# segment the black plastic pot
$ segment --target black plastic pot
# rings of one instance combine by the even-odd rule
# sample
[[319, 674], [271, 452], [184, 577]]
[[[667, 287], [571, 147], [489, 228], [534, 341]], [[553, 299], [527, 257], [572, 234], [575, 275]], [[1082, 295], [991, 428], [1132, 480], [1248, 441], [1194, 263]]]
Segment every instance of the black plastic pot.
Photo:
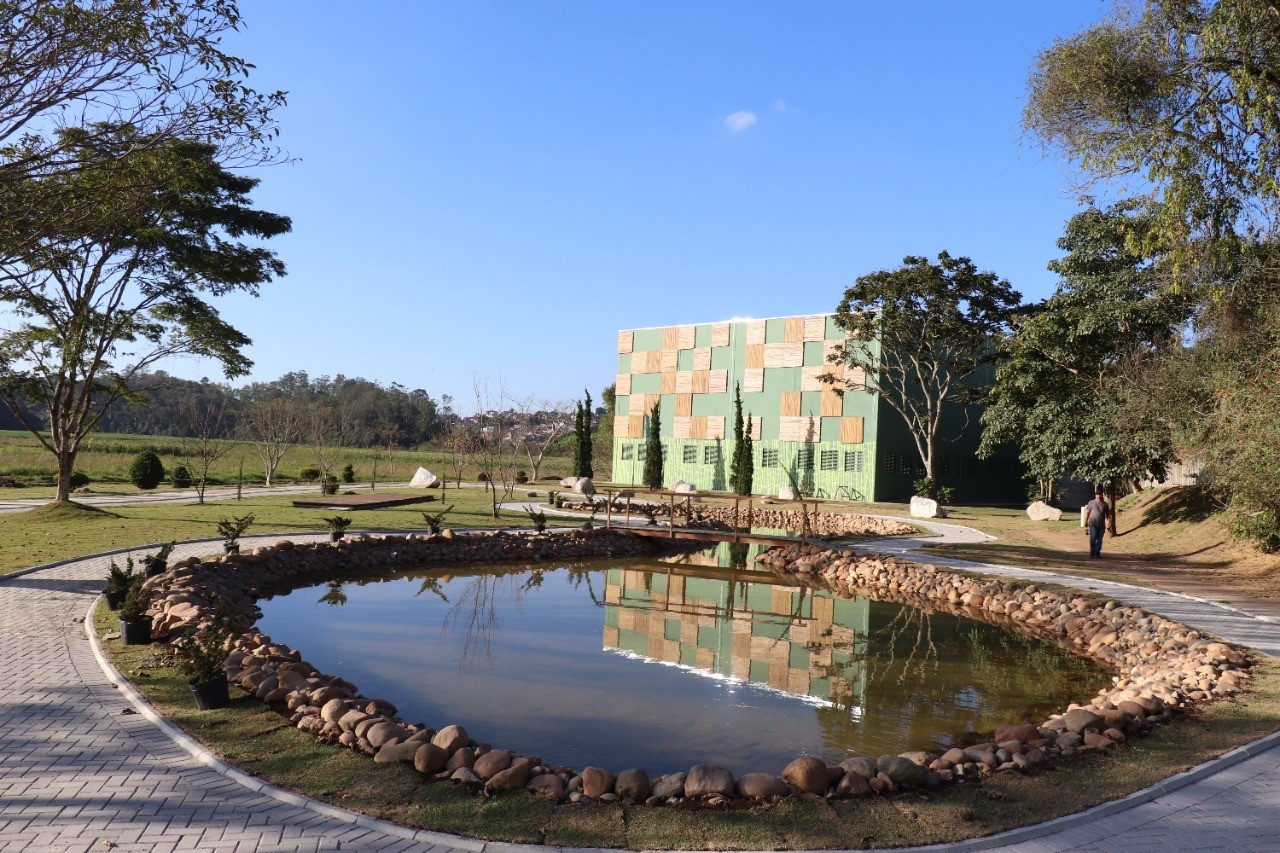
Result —
[[225, 554], [238, 554], [240, 550], [239, 544], [233, 543], [228, 543], [223, 545]]
[[134, 621], [120, 620], [122, 642], [126, 645], [148, 645], [151, 641], [151, 618], [144, 618]]
[[230, 702], [230, 697], [227, 679], [221, 674], [208, 681], [188, 684], [196, 703], [198, 710], [204, 711], [217, 709], [227, 706]]
[[344, 532], [340, 531], [331, 531], [330, 538], [332, 542], [336, 542], [344, 538]]
[[105, 590], [104, 595], [109, 609], [113, 611], [117, 610], [123, 602], [127, 594], [127, 591], [121, 591]]

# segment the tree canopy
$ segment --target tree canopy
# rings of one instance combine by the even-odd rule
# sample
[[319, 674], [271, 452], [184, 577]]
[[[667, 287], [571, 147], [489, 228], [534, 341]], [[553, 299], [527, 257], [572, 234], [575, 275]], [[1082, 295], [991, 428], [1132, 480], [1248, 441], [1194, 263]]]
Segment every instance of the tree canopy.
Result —
[[981, 372], [993, 361], [996, 343], [1006, 330], [1011, 313], [1021, 300], [1020, 294], [993, 272], [980, 272], [968, 257], [954, 258], [943, 250], [934, 262], [919, 256], [906, 256], [900, 268], [863, 275], [847, 290], [835, 313], [836, 322], [850, 338], [832, 357], [852, 369], [843, 381], [829, 373], [822, 378], [843, 390], [858, 387], [879, 395], [902, 417], [914, 441], [928, 477], [934, 477], [934, 465], [945, 406], [949, 404], [972, 402], [985, 383]]
[[[0, 297], [20, 321], [0, 334], [0, 397], [59, 460], [59, 500], [66, 499], [70, 472], [81, 440], [94, 429], [112, 402], [138, 393], [134, 380], [164, 358], [188, 353], [217, 360], [228, 376], [244, 375], [251, 363], [242, 351], [250, 340], [222, 319], [207, 298], [237, 291], [256, 293], [259, 286], [284, 272], [284, 266], [273, 253], [255, 242], [289, 231], [289, 218], [252, 208], [249, 194], [259, 181], [227, 170], [218, 162], [215, 144], [178, 139], [156, 148], [134, 148], [136, 128], [120, 126], [94, 133], [66, 132], [88, 166], [22, 181], [34, 198], [57, 199], [61, 206], [95, 208], [93, 219], [51, 223], [36, 217], [0, 230]], [[24, 416], [25, 403], [44, 409], [48, 437]], [[118, 150], [109, 156], [100, 154], [104, 145]]]

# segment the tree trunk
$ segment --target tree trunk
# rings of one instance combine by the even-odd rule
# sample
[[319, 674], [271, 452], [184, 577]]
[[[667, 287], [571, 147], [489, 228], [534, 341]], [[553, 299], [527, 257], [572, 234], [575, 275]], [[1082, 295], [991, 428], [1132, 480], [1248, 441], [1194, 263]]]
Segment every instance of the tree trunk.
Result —
[[269, 488], [273, 483], [276, 466], [272, 464], [268, 463], [266, 467], [265, 476], [265, 486]]
[[1107, 487], [1107, 494], [1110, 510], [1110, 515], [1108, 521], [1108, 528], [1109, 536], [1114, 537], [1117, 535], [1117, 488], [1113, 485]]
[[56, 454], [58, 469], [56, 494], [55, 501], [60, 502], [65, 502], [70, 500], [71, 483], [70, 483], [76, 457], [76, 452], [64, 452]]

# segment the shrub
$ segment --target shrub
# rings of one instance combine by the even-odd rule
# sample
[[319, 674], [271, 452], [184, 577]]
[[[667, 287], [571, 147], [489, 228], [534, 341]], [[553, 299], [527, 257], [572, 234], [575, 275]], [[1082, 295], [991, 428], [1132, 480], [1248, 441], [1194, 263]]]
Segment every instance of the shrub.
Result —
[[175, 663], [192, 685], [211, 682], [223, 674], [223, 665], [228, 653], [227, 647], [232, 636], [226, 617], [220, 609], [214, 620], [199, 631], [175, 642], [172, 646]]
[[86, 487], [91, 481], [87, 475], [81, 472], [73, 472], [70, 477], [70, 488], [74, 491]]
[[344, 466], [341, 472], [341, 479], [343, 483], [351, 484], [355, 482], [355, 475], [352, 463]]
[[913, 481], [914, 495], [934, 500], [943, 505], [951, 504], [954, 494], [953, 488], [945, 486], [939, 486], [932, 478], [926, 477]]
[[171, 473], [171, 477], [172, 485], [176, 488], [190, 488], [193, 484], [193, 478], [189, 470], [184, 465], [178, 465]]
[[332, 517], [321, 517], [328, 527], [331, 533], [343, 534], [352, 522], [352, 518], [336, 515]]
[[160, 458], [150, 449], [137, 454], [132, 462], [129, 473], [130, 480], [138, 489], [149, 490], [155, 489], [164, 479], [165, 471]]
[[515, 477], [515, 482], [519, 484], [525, 484], [529, 482], [528, 473], [522, 470], [517, 470]]
[[326, 495], [336, 495], [338, 491], [338, 478], [333, 475], [329, 475], [325, 480], [323, 488], [323, 493]]
[[245, 533], [255, 520], [255, 515], [251, 513], [241, 517], [224, 518], [217, 523], [216, 528], [219, 535], [223, 537], [227, 546], [235, 545], [239, 537]]
[[149, 578], [163, 573], [168, 567], [168, 560], [176, 545], [176, 541], [171, 541], [161, 547], [157, 554], [142, 556], [142, 562], [145, 569], [145, 576]]
[[126, 568], [122, 570], [113, 559], [110, 564], [108, 575], [104, 592], [109, 596], [122, 600], [128, 593], [137, 575], [132, 557], [126, 557]]
[[536, 510], [531, 506], [525, 504], [524, 510], [534, 525], [536, 532], [543, 532], [546, 527], [546, 513], [540, 510]]
[[477, 480], [481, 482], [488, 482], [490, 478], [488, 474], [484, 472], [480, 472], [477, 477]]
[[127, 622], [137, 622], [143, 619], [150, 605], [151, 592], [143, 590], [143, 584], [145, 579], [141, 576], [136, 576], [133, 581], [126, 596], [117, 613], [121, 620]]
[[321, 471], [316, 468], [305, 468], [300, 471], [299, 478], [308, 484], [316, 481], [321, 477]]

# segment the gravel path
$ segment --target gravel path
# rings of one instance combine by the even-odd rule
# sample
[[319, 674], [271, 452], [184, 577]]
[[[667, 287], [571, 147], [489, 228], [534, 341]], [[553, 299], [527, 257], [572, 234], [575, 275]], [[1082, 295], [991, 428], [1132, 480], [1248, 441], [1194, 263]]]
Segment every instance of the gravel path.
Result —
[[[464, 850], [506, 853], [552, 849], [484, 842], [398, 827], [310, 801], [228, 769], [131, 702], [129, 688], [119, 689], [97, 660], [81, 621], [100, 588], [110, 556], [75, 559], [0, 580], [0, 851], [161, 851]], [[1012, 851], [1118, 850], [1280, 850], [1280, 739], [1275, 737], [1193, 771], [1191, 776], [1089, 812], [991, 838], [938, 849], [994, 849]], [[1050, 573], [929, 558], [930, 562], [1089, 588], [1157, 611], [1280, 657], [1280, 629], [1275, 622], [1186, 596]], [[937, 524], [929, 543], [983, 535], [967, 528]], [[903, 552], [921, 543], [908, 540], [886, 540], [862, 549]], [[179, 546], [176, 557], [208, 552], [216, 545], [196, 543]], [[249, 542], [262, 545], [273, 537], [252, 537]]]

